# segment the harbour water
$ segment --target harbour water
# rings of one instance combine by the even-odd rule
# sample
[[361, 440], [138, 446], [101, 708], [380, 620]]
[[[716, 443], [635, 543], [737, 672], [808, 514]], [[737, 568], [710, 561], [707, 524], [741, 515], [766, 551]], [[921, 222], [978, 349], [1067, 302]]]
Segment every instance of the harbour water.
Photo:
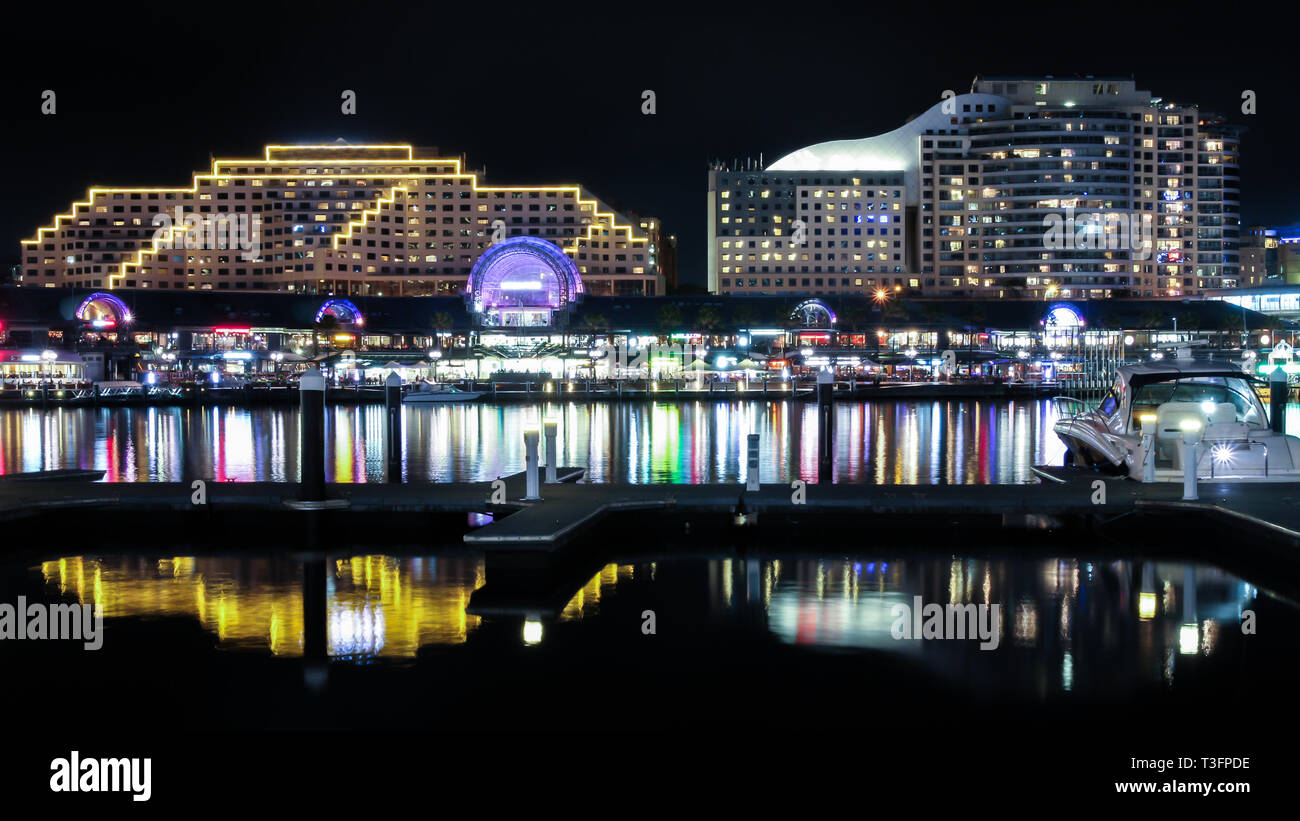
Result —
[[[406, 481], [484, 481], [523, 470], [523, 428], [529, 419], [554, 416], [559, 420], [559, 463], [586, 468], [590, 481], [701, 483], [743, 481], [746, 434], [760, 433], [762, 482], [817, 478], [816, 405], [799, 401], [675, 402], [645, 403], [461, 404], [403, 408], [403, 476]], [[0, 474], [63, 468], [103, 469], [106, 481], [178, 481], [186, 477], [211, 477], [219, 481], [296, 481], [299, 473], [297, 408], [243, 407], [0, 409]], [[837, 481], [906, 484], [1020, 483], [1032, 481], [1032, 464], [1060, 463], [1065, 447], [1051, 430], [1057, 414], [1050, 400], [1011, 401], [946, 400], [836, 403]], [[333, 406], [327, 409], [326, 468], [328, 482], [372, 482], [385, 480], [384, 409], [378, 406]]]
[[[841, 685], [819, 679], [832, 669], [853, 670], [852, 680], [899, 706], [941, 687], [946, 700], [1044, 705], [1174, 703], [1260, 688], [1288, 659], [1282, 638], [1300, 629], [1300, 609], [1291, 601], [1213, 564], [1180, 560], [1140, 560], [1103, 550], [1049, 554], [988, 544], [950, 554], [929, 548], [745, 553], [725, 544], [667, 553], [617, 555], [575, 584], [561, 613], [527, 631], [523, 618], [471, 616], [466, 609], [475, 591], [492, 580], [481, 556], [452, 546], [393, 554], [374, 549], [329, 556], [321, 618], [335, 685], [368, 691], [393, 682], [385, 670], [435, 676], [425, 696], [431, 706], [450, 698], [466, 712], [347, 716], [363, 726], [456, 726], [492, 708], [494, 681], [520, 675], [520, 686], [581, 657], [615, 681], [635, 673], [661, 684], [688, 676], [701, 692], [735, 683], [727, 668], [766, 668], [765, 680], [747, 680], [753, 698], [779, 698], [784, 689], [834, 693]], [[168, 719], [150, 708], [148, 683], [195, 670], [236, 683], [260, 668], [259, 681], [274, 690], [275, 672], [300, 670], [310, 605], [305, 603], [303, 564], [286, 555], [162, 555], [142, 553], [85, 553], [4, 567], [0, 582], [8, 599], [96, 604], [105, 612], [105, 643], [87, 658], [48, 642], [7, 642], [3, 649], [48, 669], [51, 688], [78, 685], [56, 681], [61, 660], [92, 661], [108, 678], [98, 683], [113, 693], [113, 678], [130, 692], [117, 717], [136, 730], [165, 728]], [[898, 608], [917, 599], [938, 604], [997, 604], [996, 652], [981, 651], [978, 640], [920, 641], [894, 638]], [[185, 708], [196, 720], [217, 715], [238, 727], [291, 719], [302, 706], [234, 693]], [[610, 696], [578, 673], [580, 685], [564, 696], [577, 712]], [[707, 711], [708, 698], [673, 698], [661, 720], [683, 720], [683, 703]], [[1248, 611], [1276, 638], [1244, 636], [1240, 624]], [[641, 629], [650, 610], [657, 615], [653, 635]], [[875, 708], [863, 701], [861, 720]]]

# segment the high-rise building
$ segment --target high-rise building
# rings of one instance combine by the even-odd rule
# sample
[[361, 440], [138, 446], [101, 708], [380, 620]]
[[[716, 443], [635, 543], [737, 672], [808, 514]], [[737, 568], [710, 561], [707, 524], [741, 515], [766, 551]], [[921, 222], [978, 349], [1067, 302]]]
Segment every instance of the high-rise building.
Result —
[[716, 166], [709, 173], [709, 289], [716, 293], [778, 294], [783, 293], [867, 293], [905, 283], [905, 250], [908, 234], [905, 221], [904, 174], [899, 171], [825, 172]]
[[[947, 93], [928, 110], [893, 131], [873, 137], [820, 143], [792, 153], [765, 167], [716, 165], [709, 172], [709, 287], [719, 293], [809, 292], [826, 294], [868, 292], [877, 287], [948, 296], [1100, 298], [1114, 296], [1177, 296], [1239, 285], [1239, 128], [1194, 106], [1165, 102], [1126, 78], [976, 77], [968, 94]], [[891, 218], [884, 248], [866, 246], [871, 238], [850, 219], [884, 205]], [[789, 224], [803, 218], [810, 243], [791, 250]]]
[[1262, 226], [1253, 226], [1244, 232], [1240, 241], [1239, 252], [1241, 267], [1240, 287], [1257, 287], [1269, 284], [1280, 284], [1279, 245], [1278, 230]]
[[362, 295], [444, 295], [461, 293], [474, 262], [492, 244], [515, 236], [533, 236], [556, 245], [573, 260], [590, 295], [658, 295], [664, 290], [644, 232], [579, 185], [493, 186], [466, 169], [462, 158], [437, 158], [437, 152], [406, 145], [352, 145], [341, 142], [321, 145], [269, 145], [259, 159], [219, 159], [184, 188], [96, 188], [22, 243], [23, 285], [53, 287], [266, 290]]

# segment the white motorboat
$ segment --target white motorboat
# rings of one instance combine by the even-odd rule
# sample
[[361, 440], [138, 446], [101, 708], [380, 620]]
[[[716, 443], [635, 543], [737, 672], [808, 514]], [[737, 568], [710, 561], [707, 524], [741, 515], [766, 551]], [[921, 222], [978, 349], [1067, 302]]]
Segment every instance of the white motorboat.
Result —
[[1152, 436], [1155, 481], [1182, 481], [1185, 431], [1194, 431], [1201, 438], [1195, 449], [1197, 477], [1219, 481], [1295, 481], [1300, 478], [1300, 438], [1272, 431], [1265, 409], [1248, 375], [1228, 362], [1192, 361], [1120, 366], [1112, 387], [1096, 408], [1086, 409], [1081, 401], [1060, 397], [1059, 401], [1078, 403], [1073, 414], [1060, 418], [1053, 428], [1069, 448], [1065, 463], [1141, 480], [1144, 472], [1143, 426]]
[[402, 402], [407, 403], [418, 404], [444, 402], [464, 402], [476, 400], [483, 396], [484, 392], [463, 391], [450, 385], [434, 384], [422, 381], [415, 384], [403, 397]]

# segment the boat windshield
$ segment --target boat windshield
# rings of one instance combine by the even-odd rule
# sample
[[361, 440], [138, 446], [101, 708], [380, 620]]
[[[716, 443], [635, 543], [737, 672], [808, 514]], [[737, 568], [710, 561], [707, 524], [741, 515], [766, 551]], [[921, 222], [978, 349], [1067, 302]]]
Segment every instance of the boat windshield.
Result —
[[1157, 413], [1160, 406], [1169, 403], [1191, 403], [1200, 405], [1205, 409], [1207, 417], [1212, 416], [1218, 406], [1229, 404], [1233, 407], [1236, 422], [1258, 427], [1266, 426], [1266, 416], [1262, 405], [1249, 380], [1244, 377], [1220, 376], [1201, 376], [1145, 384], [1138, 388], [1133, 397], [1129, 431], [1140, 430], [1140, 415], [1148, 413]]

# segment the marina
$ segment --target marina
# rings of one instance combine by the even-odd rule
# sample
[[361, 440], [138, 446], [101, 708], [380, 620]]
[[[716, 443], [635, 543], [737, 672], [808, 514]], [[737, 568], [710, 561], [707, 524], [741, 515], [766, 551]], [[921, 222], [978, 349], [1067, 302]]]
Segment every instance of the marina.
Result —
[[[0, 273], [0, 692], [6, 710], [0, 814], [93, 817], [114, 812], [363, 815], [658, 815], [719, 807], [732, 816], [875, 814], [1058, 816], [1200, 806], [1236, 815], [1285, 806], [1294, 782], [1300, 593], [1300, 239], [1289, 77], [1275, 69], [1288, 26], [1235, 6], [1142, 28], [1143, 48], [1077, 9], [1028, 15], [916, 5], [795, 10], [766, 25], [747, 9], [563, 8], [549, 4], [440, 7], [380, 2], [238, 18], [180, 5], [116, 15], [77, 8], [13, 30], [8, 166], [0, 211], [10, 255]], [[1063, 31], [1082, 54], [1077, 74], [989, 74], [970, 54], [1028, 71], [1059, 71]]]

